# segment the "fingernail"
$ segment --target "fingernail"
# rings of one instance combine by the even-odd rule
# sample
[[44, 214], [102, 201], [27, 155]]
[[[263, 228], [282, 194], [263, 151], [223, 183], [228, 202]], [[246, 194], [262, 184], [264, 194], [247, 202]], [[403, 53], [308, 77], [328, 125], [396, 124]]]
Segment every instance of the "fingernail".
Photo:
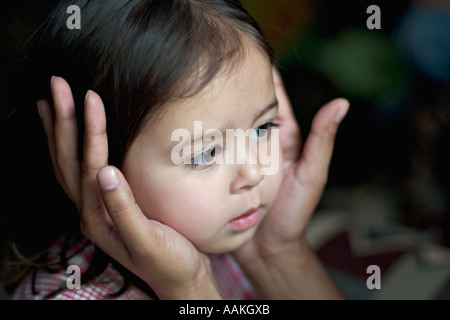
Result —
[[112, 190], [116, 188], [120, 185], [120, 181], [118, 176], [115, 171], [112, 167], [103, 167], [98, 173], [98, 181], [101, 189], [105, 191]]
[[339, 108], [334, 118], [334, 122], [338, 124], [340, 124], [345, 117], [349, 109], [349, 103], [347, 100], [343, 100], [340, 104]]
[[93, 93], [93, 92], [92, 90], [88, 90], [85, 95], [84, 101], [85, 103], [86, 104], [91, 97]]

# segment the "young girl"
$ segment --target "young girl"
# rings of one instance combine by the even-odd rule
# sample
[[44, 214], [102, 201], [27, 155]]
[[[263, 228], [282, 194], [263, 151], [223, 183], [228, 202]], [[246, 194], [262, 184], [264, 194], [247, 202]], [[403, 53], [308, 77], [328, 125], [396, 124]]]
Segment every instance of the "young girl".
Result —
[[[32, 193], [47, 196], [32, 203], [36, 217], [21, 221], [22, 225], [32, 223], [34, 232], [26, 233], [10, 227], [8, 240], [15, 267], [6, 268], [11, 299], [167, 299], [338, 298], [342, 297], [307, 244], [305, 237], [306, 225], [319, 200], [326, 178], [336, 129], [348, 110], [348, 102], [338, 98], [321, 109], [313, 122], [311, 133], [300, 154], [299, 131], [274, 63], [273, 52], [254, 21], [237, 0], [71, 0], [59, 2], [34, 36], [29, 56], [30, 80], [36, 90], [37, 109], [45, 131], [55, 178], [79, 214], [71, 214], [68, 205], [54, 198], [63, 194], [52, 190], [46, 180], [34, 180]], [[245, 139], [256, 142], [257, 149], [240, 148], [228, 140], [227, 132], [246, 132]], [[77, 5], [81, 11], [81, 29], [67, 29], [67, 7]], [[68, 266], [78, 266], [82, 275], [80, 287], [70, 286]], [[260, 150], [267, 150], [278, 169], [268, 174]], [[25, 143], [35, 134], [30, 128], [20, 127]], [[23, 144], [13, 152], [33, 151]], [[175, 135], [179, 130], [188, 134], [187, 140]], [[24, 181], [15, 170], [14, 179]], [[46, 92], [50, 81], [51, 94]], [[34, 166], [33, 171], [45, 170]]]

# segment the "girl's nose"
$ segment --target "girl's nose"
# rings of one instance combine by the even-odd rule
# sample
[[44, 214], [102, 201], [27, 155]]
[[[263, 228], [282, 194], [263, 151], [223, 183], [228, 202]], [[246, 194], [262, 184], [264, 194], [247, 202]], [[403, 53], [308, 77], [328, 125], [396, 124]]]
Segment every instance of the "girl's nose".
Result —
[[255, 187], [264, 179], [264, 175], [262, 175], [261, 170], [261, 164], [256, 164], [245, 163], [243, 164], [236, 164], [237, 169], [237, 173], [235, 178], [232, 183], [231, 188], [232, 193], [238, 193], [245, 190], [250, 190]]

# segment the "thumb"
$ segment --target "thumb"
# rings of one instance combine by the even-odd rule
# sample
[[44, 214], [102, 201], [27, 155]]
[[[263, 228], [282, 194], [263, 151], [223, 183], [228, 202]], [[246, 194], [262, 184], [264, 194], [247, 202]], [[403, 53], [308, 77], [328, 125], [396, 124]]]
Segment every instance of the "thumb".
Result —
[[310, 183], [321, 189], [325, 184], [327, 180], [329, 167], [333, 151], [336, 135], [339, 125], [346, 115], [349, 109], [349, 103], [346, 99], [338, 98], [328, 103], [320, 109], [314, 118], [312, 123], [311, 130], [305, 142], [301, 157], [296, 170], [297, 177], [302, 181]]
[[150, 223], [150, 220], [143, 213], [136, 202], [131, 189], [122, 173], [116, 168], [112, 166], [108, 166], [99, 170], [97, 178], [104, 203], [108, 214], [112, 221], [115, 228], [123, 241], [129, 250], [140, 245], [148, 247], [144, 242], [148, 239], [149, 234], [152, 234], [153, 242], [163, 237], [158, 237], [160, 230], [159, 223]]

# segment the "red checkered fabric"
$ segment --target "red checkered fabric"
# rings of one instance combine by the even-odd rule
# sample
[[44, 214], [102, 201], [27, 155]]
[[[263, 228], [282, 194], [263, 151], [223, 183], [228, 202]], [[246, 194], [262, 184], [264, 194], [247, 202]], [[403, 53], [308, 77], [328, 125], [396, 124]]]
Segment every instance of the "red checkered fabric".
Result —
[[[67, 280], [72, 274], [72, 272], [67, 273], [65, 269], [55, 272], [48, 272], [48, 270], [40, 269], [35, 274], [29, 274], [21, 283], [10, 297], [13, 300], [41, 300], [45, 299], [60, 300], [97, 300], [101, 299], [136, 300], [150, 300], [151, 298], [134, 285], [130, 285], [126, 291], [116, 298], [109, 295], [118, 292], [121, 288], [124, 280], [118, 271], [117, 272], [110, 263], [107, 267], [104, 272], [92, 281], [86, 284], [82, 284], [80, 289], [67, 289]], [[226, 300], [249, 300], [257, 298], [250, 284], [242, 272], [240, 268], [230, 255], [226, 254], [219, 255], [211, 255], [211, 262], [217, 284]], [[68, 256], [72, 256], [68, 261], [67, 265], [77, 265], [82, 273], [87, 270], [95, 249], [94, 245], [79, 243], [70, 248], [68, 252]], [[55, 251], [55, 256], [49, 256], [56, 261], [60, 246], [56, 246], [59, 248]], [[57, 291], [59, 292], [49, 298], [47, 296]]]

